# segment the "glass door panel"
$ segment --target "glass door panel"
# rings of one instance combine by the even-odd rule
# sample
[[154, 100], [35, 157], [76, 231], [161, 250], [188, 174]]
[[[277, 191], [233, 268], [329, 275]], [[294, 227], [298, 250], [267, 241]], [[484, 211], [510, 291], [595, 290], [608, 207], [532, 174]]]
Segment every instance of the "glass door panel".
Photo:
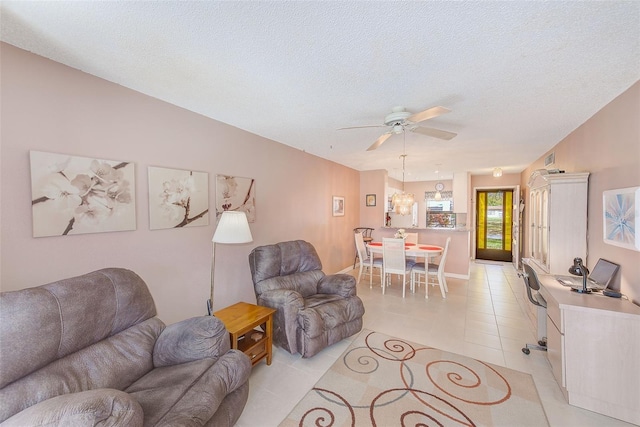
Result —
[[476, 258], [481, 259], [501, 261], [512, 261], [512, 214], [513, 194], [513, 190], [479, 190], [477, 193], [477, 208], [476, 217], [478, 221], [476, 225], [477, 229], [476, 238]]

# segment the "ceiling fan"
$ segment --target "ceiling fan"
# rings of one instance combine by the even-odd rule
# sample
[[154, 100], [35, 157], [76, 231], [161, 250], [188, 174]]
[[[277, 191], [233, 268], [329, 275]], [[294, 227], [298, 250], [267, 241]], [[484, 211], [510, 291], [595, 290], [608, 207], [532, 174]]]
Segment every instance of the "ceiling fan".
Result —
[[386, 141], [390, 137], [395, 134], [400, 134], [406, 130], [424, 135], [446, 140], [450, 140], [458, 134], [455, 133], [422, 126], [417, 124], [424, 121], [450, 112], [451, 110], [447, 108], [439, 106], [429, 108], [421, 112], [413, 113], [406, 111], [405, 107], [397, 106], [391, 110], [393, 111], [384, 118], [384, 125], [378, 125], [358, 126], [341, 128], [338, 130], [373, 127], [389, 127], [390, 129], [379, 137], [366, 151], [371, 151], [376, 149]]

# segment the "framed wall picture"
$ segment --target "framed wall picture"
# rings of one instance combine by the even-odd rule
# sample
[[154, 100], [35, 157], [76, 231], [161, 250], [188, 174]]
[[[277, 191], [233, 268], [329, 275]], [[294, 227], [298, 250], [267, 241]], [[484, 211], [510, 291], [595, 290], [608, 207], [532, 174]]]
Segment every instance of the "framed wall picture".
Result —
[[635, 229], [640, 221], [640, 187], [630, 187], [621, 189], [609, 190], [603, 192], [603, 238], [605, 243], [633, 250], [640, 251], [640, 237]]
[[209, 224], [209, 180], [207, 172], [203, 172], [148, 166], [149, 197], [149, 226], [151, 230], [199, 226], [205, 226]]
[[332, 209], [332, 215], [335, 216], [344, 216], [345, 208], [345, 198], [340, 196], [333, 196]]
[[366, 206], [369, 207], [375, 207], [376, 205], [376, 194], [367, 194], [366, 197]]
[[30, 151], [33, 231], [33, 237], [61, 236], [90, 233], [136, 230], [135, 165], [131, 162], [35, 151]]
[[255, 190], [255, 179], [251, 178], [222, 175], [216, 175], [216, 217], [218, 217], [225, 211], [240, 211], [245, 212], [248, 222], [252, 223], [256, 221], [256, 208], [255, 201], [256, 197]]

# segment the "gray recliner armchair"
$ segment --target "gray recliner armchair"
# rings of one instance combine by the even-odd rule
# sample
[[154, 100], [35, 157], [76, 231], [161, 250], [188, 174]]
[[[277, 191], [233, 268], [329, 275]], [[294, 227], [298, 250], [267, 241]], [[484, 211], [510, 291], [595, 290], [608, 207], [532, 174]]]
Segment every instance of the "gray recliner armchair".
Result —
[[321, 262], [314, 247], [306, 241], [298, 240], [257, 247], [248, 256], [258, 305], [274, 308], [273, 343], [293, 354], [299, 353], [306, 358], [314, 355], [324, 348], [356, 333], [362, 329], [362, 318], [365, 311], [361, 300], [356, 296], [356, 282], [354, 277], [346, 274], [326, 275], [322, 272]]
[[167, 326], [157, 317], [154, 302], [144, 281], [133, 272], [125, 269], [110, 268], [40, 286], [0, 294], [0, 422], [2, 426], [85, 426], [94, 425], [135, 427], [142, 426], [231, 426], [237, 421], [247, 401], [251, 366], [249, 358], [238, 350], [230, 350], [229, 334], [221, 320], [210, 316], [195, 317]]

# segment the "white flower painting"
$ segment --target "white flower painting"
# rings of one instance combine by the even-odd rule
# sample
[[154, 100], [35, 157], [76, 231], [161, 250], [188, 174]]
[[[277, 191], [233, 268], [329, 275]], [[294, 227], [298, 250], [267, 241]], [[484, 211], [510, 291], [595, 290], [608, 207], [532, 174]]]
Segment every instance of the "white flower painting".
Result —
[[640, 237], [636, 231], [637, 227], [640, 222], [640, 187], [631, 187], [617, 190], [608, 190], [603, 192], [603, 223], [604, 241], [609, 244], [638, 251], [640, 251]]
[[224, 175], [216, 175], [216, 216], [221, 215], [225, 211], [241, 211], [246, 213], [248, 222], [253, 223], [256, 217], [255, 202], [255, 180], [251, 178], [236, 177]]
[[150, 230], [199, 226], [205, 226], [209, 224], [208, 189], [208, 173], [158, 167], [148, 167], [149, 181], [149, 198]]
[[30, 151], [31, 170], [33, 237], [57, 236], [102, 232], [136, 230], [135, 201], [135, 165], [130, 162], [106, 160], [36, 151]]

